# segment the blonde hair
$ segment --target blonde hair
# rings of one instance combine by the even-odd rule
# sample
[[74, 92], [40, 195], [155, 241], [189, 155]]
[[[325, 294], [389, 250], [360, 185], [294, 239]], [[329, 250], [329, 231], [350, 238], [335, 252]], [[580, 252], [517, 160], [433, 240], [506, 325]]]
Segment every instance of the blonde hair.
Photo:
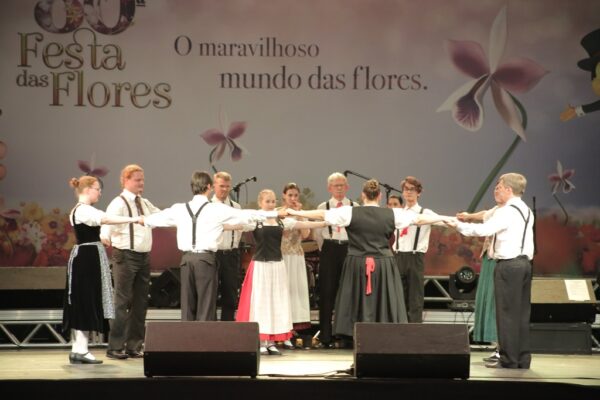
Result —
[[269, 189], [264, 189], [259, 192], [257, 199], [258, 206], [260, 207], [261, 202], [266, 195], [269, 194], [273, 194], [274, 197], [277, 197], [276, 196], [273, 190]]
[[524, 175], [517, 173], [507, 173], [500, 176], [499, 181], [505, 186], [511, 188], [515, 196], [522, 196], [525, 192], [527, 181]]
[[345, 183], [347, 183], [347, 179], [346, 176], [341, 173], [337, 172], [333, 172], [328, 178], [327, 181], [328, 185], [332, 183], [334, 181], [339, 179], [343, 179]]
[[228, 172], [222, 171], [218, 171], [220, 172], [215, 173], [213, 177], [213, 180], [222, 179], [225, 181], [230, 182], [232, 178], [230, 174]]
[[142, 172], [143, 174], [144, 170], [139, 165], [135, 164], [131, 164], [126, 166], [125, 166], [121, 172], [120, 179], [120, 183], [122, 188], [124, 187], [125, 181], [126, 179], [130, 179], [134, 172]]
[[77, 196], [81, 194], [85, 188], [93, 187], [92, 185], [100, 181], [96, 177], [88, 175], [84, 175], [79, 178], [70, 178], [69, 183], [70, 187], [74, 188], [75, 194]]

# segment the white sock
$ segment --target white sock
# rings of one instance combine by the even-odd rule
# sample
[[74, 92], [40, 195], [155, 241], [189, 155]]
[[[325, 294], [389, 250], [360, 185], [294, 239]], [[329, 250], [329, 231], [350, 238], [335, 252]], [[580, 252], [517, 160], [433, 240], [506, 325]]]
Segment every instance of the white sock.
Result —
[[75, 330], [71, 330], [72, 346], [72, 352], [75, 353], [84, 354], [88, 353], [88, 331]]

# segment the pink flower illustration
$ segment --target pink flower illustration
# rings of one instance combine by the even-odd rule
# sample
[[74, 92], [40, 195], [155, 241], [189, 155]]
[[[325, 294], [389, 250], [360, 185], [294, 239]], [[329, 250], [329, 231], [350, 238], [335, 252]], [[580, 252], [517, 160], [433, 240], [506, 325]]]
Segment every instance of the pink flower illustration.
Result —
[[437, 111], [451, 111], [454, 119], [459, 125], [468, 130], [473, 131], [479, 130], [483, 124], [483, 118], [484, 114], [482, 100], [485, 93], [491, 87], [493, 100], [497, 110], [506, 123], [521, 139], [526, 140], [524, 129], [517, 105], [511, 92], [524, 93], [533, 88], [548, 71], [532, 60], [525, 58], [515, 58], [498, 65], [506, 47], [507, 29], [506, 7], [503, 7], [495, 19], [490, 34], [489, 57], [486, 58], [484, 51], [479, 43], [472, 41], [447, 40], [446, 44], [447, 50], [455, 67], [461, 72], [474, 79], [458, 89], [439, 107]]
[[232, 122], [229, 127], [227, 134], [224, 133], [223, 124], [220, 117], [220, 122], [221, 128], [212, 128], [207, 130], [200, 135], [208, 145], [215, 146], [209, 156], [209, 161], [214, 171], [217, 171], [214, 165], [215, 161], [220, 160], [224, 153], [226, 148], [229, 148], [232, 161], [239, 161], [247, 151], [235, 142], [235, 139], [237, 139], [243, 135], [246, 129], [246, 122]]
[[575, 174], [575, 170], [571, 169], [563, 170], [563, 167], [560, 161], [557, 160], [557, 172], [550, 175], [547, 177], [552, 185], [552, 193], [555, 194], [558, 190], [562, 188], [563, 193], [568, 193], [576, 187], [573, 184], [569, 179]]
[[569, 216], [565, 208], [562, 204], [557, 195], [557, 191], [562, 187], [562, 191], [566, 194], [570, 192], [575, 188], [574, 184], [569, 180], [575, 173], [575, 169], [570, 169], [564, 170], [561, 162], [557, 159], [557, 172], [550, 175], [547, 177], [552, 185], [552, 195], [560, 207], [563, 212], [565, 216], [565, 226], [568, 222]]
[[477, 131], [482, 127], [484, 114], [482, 100], [485, 93], [490, 87], [496, 109], [509, 127], [516, 133], [516, 137], [482, 183], [467, 209], [468, 213], [474, 211], [521, 140], [525, 141], [525, 130], [527, 126], [527, 114], [522, 104], [510, 92], [523, 93], [532, 89], [547, 72], [538, 63], [526, 58], [515, 58], [499, 65], [505, 49], [508, 30], [506, 6], [500, 10], [493, 23], [490, 34], [489, 57], [486, 56], [480, 44], [473, 41], [465, 41], [447, 40], [446, 46], [453, 63], [458, 70], [473, 79], [452, 93], [436, 112], [451, 111], [453, 118], [458, 125], [470, 131]]
[[99, 178], [104, 177], [109, 172], [108, 168], [104, 167], [100, 167], [96, 168], [94, 167], [95, 161], [95, 154], [93, 154], [90, 162], [78, 160], [78, 165], [81, 171], [82, 171], [88, 175], [93, 176]]

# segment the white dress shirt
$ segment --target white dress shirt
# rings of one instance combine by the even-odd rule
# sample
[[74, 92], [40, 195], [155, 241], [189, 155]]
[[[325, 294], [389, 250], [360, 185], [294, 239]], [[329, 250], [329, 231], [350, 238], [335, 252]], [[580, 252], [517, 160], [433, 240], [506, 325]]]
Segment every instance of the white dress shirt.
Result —
[[[228, 230], [223, 232], [219, 238], [218, 243], [218, 250], [229, 250], [233, 249], [238, 248], [243, 233], [239, 230]], [[212, 196], [211, 202], [216, 203], [221, 203], [226, 205], [237, 209], [241, 209], [241, 207], [238, 203], [231, 200], [229, 196], [223, 202], [219, 200], [216, 196]]]
[[[81, 204], [76, 206], [75, 219], [75, 224], [84, 224], [90, 226], [100, 226], [103, 218], [105, 214], [104, 212], [90, 205], [85, 204]], [[69, 218], [71, 225], [73, 225], [73, 211], [71, 211]]]
[[[533, 232], [534, 216], [528, 206], [524, 203], [520, 197], [513, 197], [507, 201], [505, 205], [497, 208], [489, 219], [481, 224], [458, 222], [456, 227], [460, 233], [466, 236], [496, 236], [492, 242], [494, 258], [499, 260], [516, 258], [520, 255], [526, 255], [531, 261], [534, 251]], [[522, 216], [512, 205], [516, 206], [523, 214]], [[529, 214], [529, 220], [526, 227], [524, 218], [527, 219]], [[523, 243], [523, 235], [525, 231], [525, 238]], [[520, 249], [524, 243], [523, 250]]]
[[[205, 195], [195, 195], [189, 203], [177, 203], [167, 209], [144, 218], [145, 224], [151, 227], [162, 226], [177, 226], [177, 240], [178, 248], [183, 251], [205, 252], [210, 251], [215, 252], [218, 248], [218, 240], [223, 231], [223, 224], [233, 225], [248, 224], [268, 218], [274, 218], [278, 215], [276, 211], [269, 212], [258, 210], [239, 210], [220, 203], [210, 203]], [[196, 224], [196, 246], [192, 249], [192, 219], [185, 205], [190, 204], [191, 211], [195, 214], [203, 204], [208, 202], [199, 215]]]
[[[131, 249], [130, 234], [130, 224], [106, 225], [102, 226], [100, 235], [102, 239], [110, 239], [112, 246], [122, 250], [132, 250], [139, 252], [150, 252], [152, 247], [152, 228], [135, 223], [133, 224], [134, 242], [133, 249]], [[125, 216], [129, 217], [129, 211], [123, 199], [120, 196], [116, 196], [107, 207], [106, 213], [112, 215]], [[139, 216], [137, 208], [135, 204], [135, 194], [125, 189], [121, 194], [126, 200], [129, 205], [133, 217]], [[142, 210], [146, 216], [161, 211], [156, 207], [145, 198], [140, 198]]]
[[[394, 252], [413, 252], [415, 239], [418, 228], [416, 225], [412, 225], [407, 228], [408, 230], [406, 234], [401, 236], [402, 230], [398, 229], [394, 232], [395, 236], [395, 239], [392, 247]], [[431, 225], [428, 224], [420, 226], [419, 236], [415, 252], [426, 253], [428, 249], [431, 230]], [[417, 214], [421, 213], [422, 207], [417, 203], [411, 207], [404, 207], [404, 210], [409, 210]], [[437, 216], [439, 215], [429, 209], [423, 209], [422, 215]]]

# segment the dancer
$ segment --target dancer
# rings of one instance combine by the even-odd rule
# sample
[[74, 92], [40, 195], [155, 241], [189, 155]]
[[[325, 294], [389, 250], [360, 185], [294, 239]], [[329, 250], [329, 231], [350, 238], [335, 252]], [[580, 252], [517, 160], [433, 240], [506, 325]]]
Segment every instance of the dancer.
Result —
[[[283, 260], [281, 249], [283, 231], [293, 229], [306, 229], [323, 227], [327, 224], [322, 221], [310, 222], [287, 218], [281, 220], [270, 218], [264, 222], [251, 225], [247, 224], [240, 227], [247, 231], [253, 231], [256, 248], [252, 261], [248, 268], [242, 287], [236, 320], [241, 322], [254, 321], [259, 322], [259, 328], [261, 344], [260, 351], [261, 355], [281, 355], [275, 345], [275, 341], [283, 341], [291, 339], [293, 326], [287, 270]], [[271, 190], [265, 189], [258, 194], [258, 205], [264, 212], [271, 212], [275, 209], [276, 203], [275, 193]], [[235, 229], [241, 228], [237, 225]]]
[[533, 230], [534, 218], [533, 213], [521, 198], [525, 191], [527, 181], [523, 175], [516, 173], [508, 173], [500, 176], [494, 190], [496, 202], [504, 205], [496, 210], [488, 221], [478, 224], [449, 221], [445, 222], [450, 226], [456, 227], [461, 234], [468, 236], [493, 236], [491, 247], [496, 261], [494, 276], [497, 328], [500, 359], [486, 364], [488, 368], [512, 368], [529, 369], [531, 361], [529, 338], [531, 301], [532, 258], [534, 253]]
[[[111, 324], [107, 353], [107, 357], [115, 359], [139, 358], [143, 357], [142, 347], [145, 335], [145, 321], [148, 305], [148, 297], [150, 282], [150, 253], [152, 246], [152, 230], [148, 227], [135, 224], [121, 225], [102, 225], [100, 237], [103, 243], [108, 246], [112, 246], [112, 268], [115, 290], [115, 317]], [[106, 211], [109, 214], [125, 216], [140, 216], [161, 211], [148, 200], [141, 197], [144, 190], [144, 171], [139, 165], [131, 164], [123, 168], [120, 177], [122, 193], [111, 201]]]
[[111, 224], [136, 223], [140, 221], [139, 217], [112, 216], [92, 206], [100, 199], [101, 189], [100, 181], [95, 176], [83, 176], [79, 178], [72, 178], [68, 184], [74, 189], [78, 202], [71, 212], [69, 218], [74, 230], [77, 243], [72, 249], [68, 264], [63, 314], [62, 331], [71, 333], [72, 347], [69, 357], [70, 364], [101, 364], [102, 360], [98, 360], [88, 351], [89, 332], [95, 332], [106, 334], [108, 330], [108, 320], [115, 317], [110, 269], [106, 252], [100, 240], [100, 224]]
[[[292, 313], [292, 319], [294, 331], [297, 332], [311, 327], [310, 318], [310, 306], [307, 273], [302, 241], [310, 236], [310, 229], [294, 229], [290, 230], [284, 230], [282, 239], [281, 248], [284, 262], [287, 270], [289, 290]], [[298, 210], [302, 209], [302, 205], [299, 201], [300, 189], [296, 183], [289, 183], [283, 188], [282, 203], [283, 209], [292, 208]], [[283, 342], [284, 348], [293, 349], [294, 346], [289, 339]]]
[[[314, 236], [320, 250], [320, 256], [318, 276], [319, 296], [319, 323], [320, 327], [319, 340], [319, 348], [334, 348], [334, 339], [332, 333], [332, 318], [342, 270], [348, 250], [348, 236], [346, 230], [343, 226], [329, 226], [323, 229], [314, 229]], [[345, 196], [349, 188], [346, 176], [336, 171], [327, 178], [328, 190], [332, 197], [327, 201], [320, 204], [316, 209], [327, 210], [345, 206], [359, 206]]]

